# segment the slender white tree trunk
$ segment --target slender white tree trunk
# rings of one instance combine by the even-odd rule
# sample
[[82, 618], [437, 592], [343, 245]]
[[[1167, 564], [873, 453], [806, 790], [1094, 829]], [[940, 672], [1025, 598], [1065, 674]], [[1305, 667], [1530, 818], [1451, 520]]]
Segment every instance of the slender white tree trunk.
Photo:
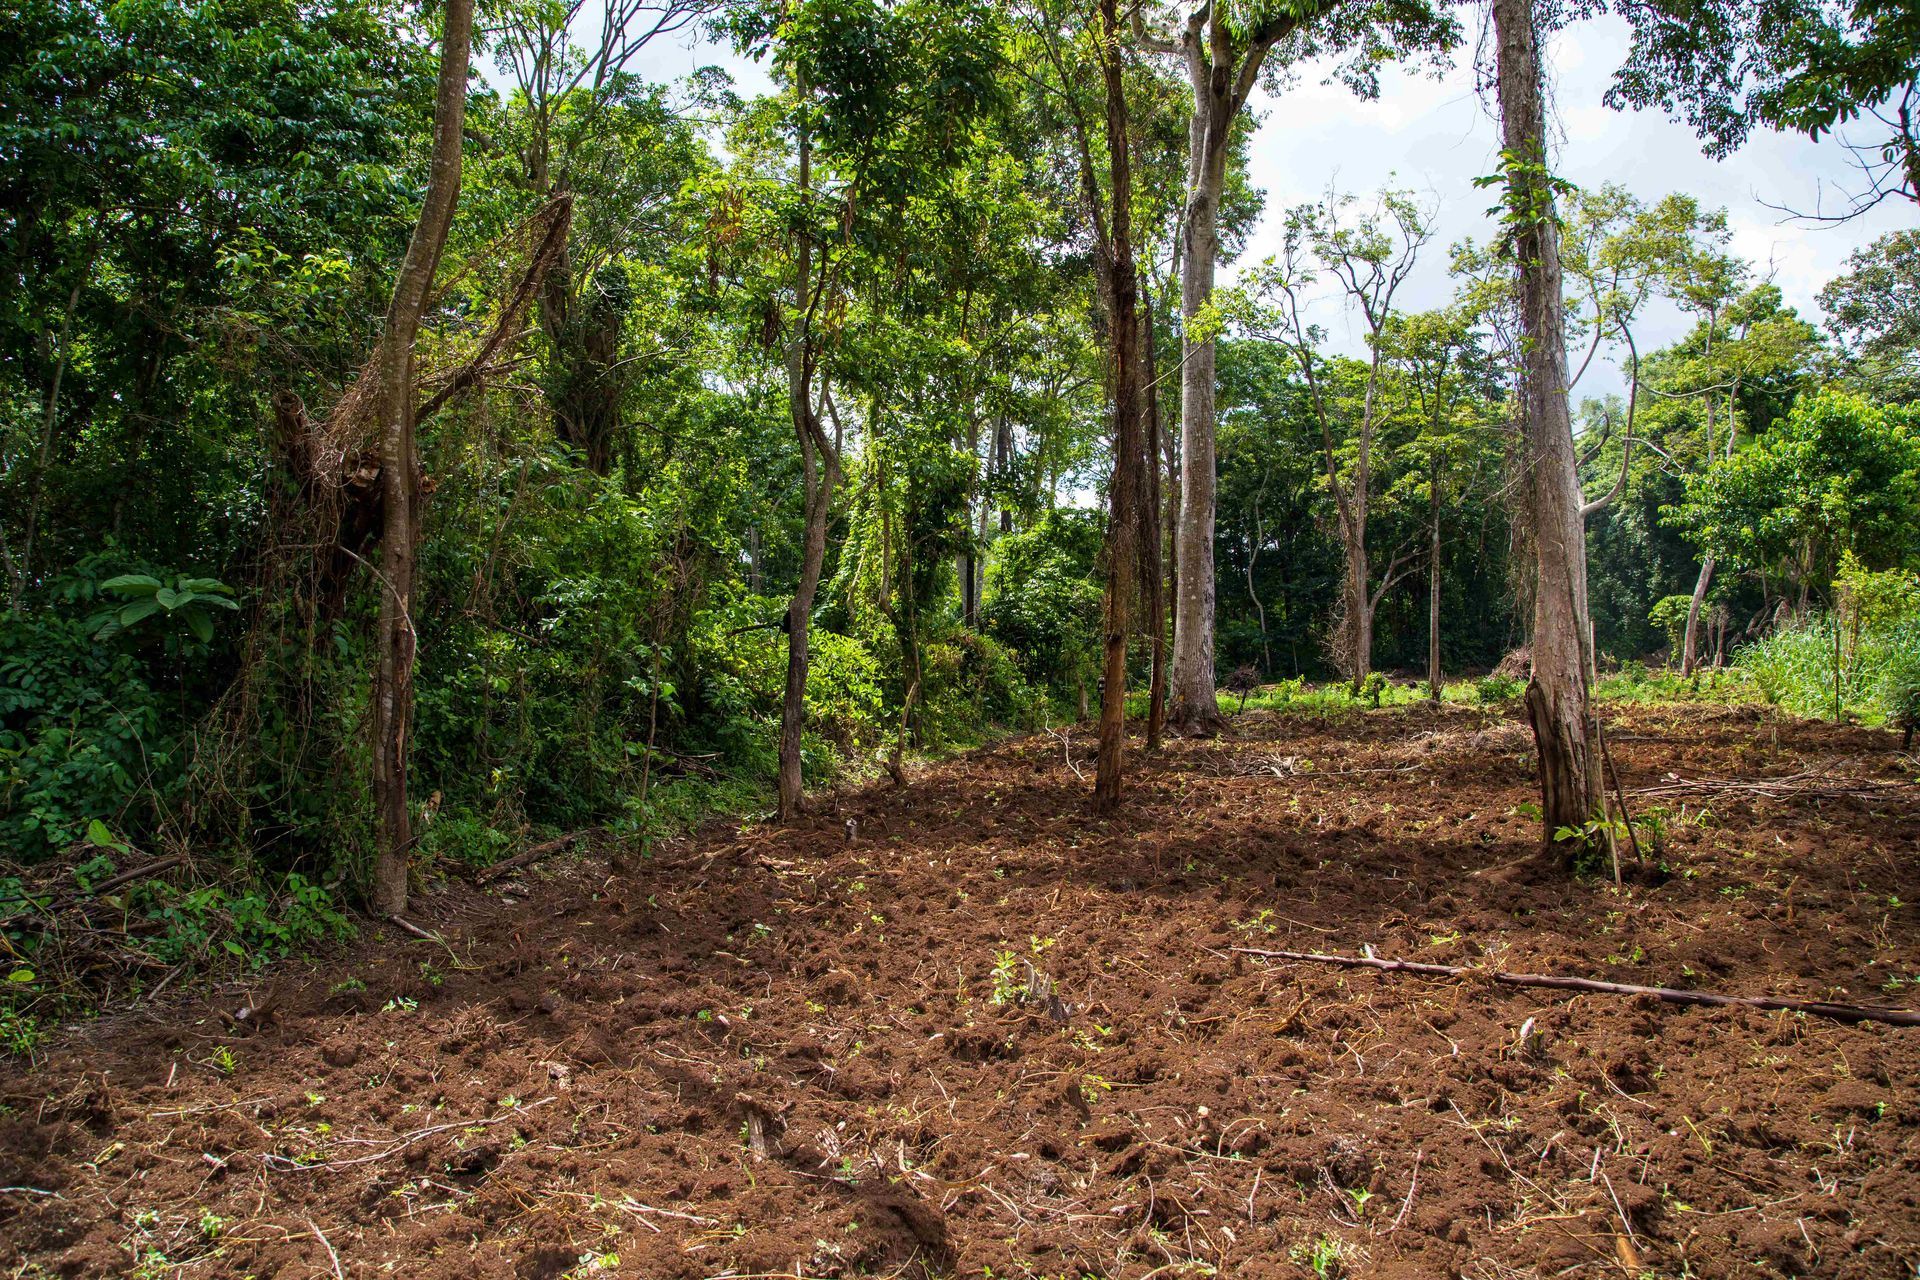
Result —
[[1189, 54], [1195, 80], [1196, 111], [1191, 127], [1190, 185], [1182, 234], [1183, 367], [1181, 381], [1180, 486], [1175, 538], [1176, 576], [1174, 647], [1169, 684], [1169, 721], [1179, 730], [1193, 734], [1211, 733], [1221, 721], [1216, 692], [1214, 539], [1216, 488], [1215, 419], [1215, 345], [1210, 335], [1194, 340], [1213, 295], [1218, 244], [1218, 213], [1226, 160], [1225, 132], [1231, 121], [1215, 119], [1218, 110], [1204, 59]]

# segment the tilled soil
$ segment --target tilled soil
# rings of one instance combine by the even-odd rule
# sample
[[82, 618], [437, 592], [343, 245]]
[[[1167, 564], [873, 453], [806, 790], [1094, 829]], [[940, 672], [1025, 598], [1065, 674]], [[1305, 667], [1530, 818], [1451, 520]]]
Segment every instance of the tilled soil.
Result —
[[[1090, 740], [1020, 739], [930, 770], [909, 786], [830, 798], [799, 827], [723, 827], [644, 860], [617, 853], [534, 869], [502, 889], [444, 888], [419, 907], [444, 948], [377, 925], [327, 965], [108, 1018], [66, 1035], [37, 1069], [0, 1072], [0, 1253], [13, 1275], [838, 1277], [1773, 1276], [1913, 1277], [1920, 1266], [1920, 1030], [1257, 960], [1234, 946], [1355, 953], [1736, 992], [1909, 1005], [1920, 990], [1920, 796], [1889, 735], [1692, 708], [1611, 711], [1614, 756], [1638, 810], [1666, 806], [1663, 868], [1625, 885], [1514, 874], [1533, 837], [1528, 737], [1510, 718], [1455, 708], [1316, 719], [1247, 713], [1219, 741], [1178, 743], [1139, 769], [1117, 818], [1089, 815]], [[1768, 778], [1772, 795], [1725, 784]]]

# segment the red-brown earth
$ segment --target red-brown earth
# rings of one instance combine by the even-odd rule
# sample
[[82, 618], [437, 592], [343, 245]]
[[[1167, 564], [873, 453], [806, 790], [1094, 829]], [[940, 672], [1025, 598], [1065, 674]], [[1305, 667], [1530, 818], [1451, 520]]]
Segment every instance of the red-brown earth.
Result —
[[[419, 903], [445, 947], [368, 923], [359, 942], [322, 964], [114, 1014], [57, 1036], [41, 1063], [0, 1068], [0, 1253], [10, 1276], [805, 1277], [1783, 1276], [1914, 1277], [1920, 1258], [1920, 1029], [1261, 961], [1231, 947], [1325, 950], [1734, 992], [1909, 1005], [1920, 988], [1920, 792], [1889, 735], [1692, 707], [1610, 710], [1615, 755], [1629, 790], [1706, 780], [1707, 788], [1633, 802], [1666, 805], [1665, 878], [1568, 882], [1495, 873], [1531, 852], [1529, 743], [1510, 717], [1454, 708], [1316, 718], [1247, 713], [1219, 741], [1181, 741], [1138, 769], [1117, 817], [1089, 815], [1086, 739], [1023, 738], [928, 769], [911, 784], [832, 797], [796, 828], [720, 826], [644, 860], [616, 849], [532, 869], [502, 888], [443, 887]], [[256, 1030], [231, 1021], [250, 1001], [269, 1007]], [[1770, 797], [1725, 782], [1787, 778]]]

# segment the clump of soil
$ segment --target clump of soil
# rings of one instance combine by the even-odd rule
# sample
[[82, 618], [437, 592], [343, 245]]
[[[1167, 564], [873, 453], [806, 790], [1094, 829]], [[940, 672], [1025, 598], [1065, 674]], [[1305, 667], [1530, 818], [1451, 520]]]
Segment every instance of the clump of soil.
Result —
[[[1691, 709], [1615, 712], [1610, 740], [1627, 788], [1660, 786], [1655, 874], [1625, 886], [1483, 873], [1533, 853], [1526, 739], [1489, 711], [1444, 708], [1314, 719], [1250, 713], [1214, 742], [1179, 742], [1139, 768], [1119, 816], [1096, 820], [1058, 737], [1014, 741], [929, 771], [910, 786], [842, 796], [796, 827], [721, 828], [616, 872], [596, 859], [535, 869], [492, 893], [454, 887], [424, 905], [446, 948], [370, 927], [361, 944], [313, 971], [276, 973], [270, 1017], [250, 1031], [227, 1018], [248, 992], [183, 997], [71, 1031], [39, 1067], [0, 1072], [0, 1256], [13, 1274], [489, 1277], [952, 1276], [1281, 1276], [1912, 1275], [1920, 1258], [1920, 1031], [1258, 961], [1234, 946], [1336, 951], [1740, 992], [1907, 1004], [1919, 979], [1920, 805], [1880, 734]], [[1877, 786], [1742, 792], [1725, 781], [1809, 774]]]

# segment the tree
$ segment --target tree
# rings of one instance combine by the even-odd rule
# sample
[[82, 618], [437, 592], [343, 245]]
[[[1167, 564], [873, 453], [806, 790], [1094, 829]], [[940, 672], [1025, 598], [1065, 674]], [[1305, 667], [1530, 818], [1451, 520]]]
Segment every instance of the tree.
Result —
[[1491, 398], [1492, 371], [1467, 307], [1459, 306], [1391, 318], [1376, 340], [1399, 373], [1397, 391], [1417, 420], [1416, 434], [1406, 446], [1413, 474], [1426, 491], [1428, 568], [1427, 667], [1429, 699], [1437, 704], [1442, 697], [1443, 518], [1452, 506], [1461, 505], [1477, 479], [1496, 470], [1488, 454], [1495, 435], [1483, 413]]
[[1831, 328], [1854, 362], [1854, 375], [1889, 399], [1910, 400], [1920, 397], [1920, 229], [1890, 232], [1848, 256], [1847, 271], [1827, 283], [1818, 296]]
[[1181, 227], [1180, 262], [1183, 335], [1181, 377], [1180, 487], [1175, 542], [1176, 569], [1175, 636], [1170, 686], [1171, 721], [1185, 732], [1210, 733], [1219, 721], [1215, 673], [1215, 576], [1213, 559], [1217, 474], [1215, 438], [1215, 323], [1209, 318], [1220, 246], [1220, 213], [1232, 137], [1272, 48], [1285, 41], [1290, 45], [1283, 67], [1328, 52], [1355, 48], [1355, 56], [1336, 73], [1362, 96], [1377, 94], [1377, 69], [1383, 62], [1418, 47], [1447, 50], [1459, 37], [1452, 20], [1413, 0], [1343, 4], [1333, 0], [1267, 0], [1246, 5], [1204, 0], [1191, 8], [1175, 36], [1149, 35], [1143, 23], [1138, 28], [1146, 48], [1183, 56], [1192, 88], [1187, 196]]
[[628, 67], [654, 40], [683, 31], [717, 7], [716, 0], [613, 0], [601, 6], [597, 32], [586, 19], [587, 0], [561, 0], [557, 3], [512, 4], [503, 12], [497, 60], [515, 87], [507, 137], [514, 169], [509, 180], [541, 201], [583, 189], [568, 242], [546, 278], [538, 300], [540, 327], [549, 347], [547, 394], [556, 433], [595, 474], [607, 475], [620, 452], [623, 391], [635, 379], [636, 363], [622, 357], [623, 328], [635, 301], [620, 262], [646, 235], [656, 234], [662, 209], [676, 197], [689, 173], [700, 166], [690, 130], [674, 116], [659, 87], [647, 86]]
[[373, 752], [372, 791], [380, 834], [373, 884], [374, 904], [380, 913], [394, 917], [405, 912], [413, 837], [407, 787], [408, 736], [412, 712], [416, 628], [412, 614], [419, 525], [420, 475], [415, 435], [415, 345], [459, 197], [474, 0], [448, 0], [443, 15], [441, 61], [434, 119], [430, 177], [423, 205], [398, 276], [374, 364], [379, 409], [383, 510], [381, 581], [372, 723]]
[[[1417, 552], [1404, 546], [1376, 574], [1368, 542], [1369, 517], [1376, 492], [1377, 447], [1386, 406], [1382, 395], [1387, 371], [1386, 331], [1395, 318], [1394, 301], [1430, 237], [1428, 217], [1405, 192], [1385, 191], [1371, 207], [1352, 215], [1353, 196], [1330, 196], [1319, 204], [1295, 208], [1287, 218], [1282, 254], [1255, 275], [1255, 286], [1264, 302], [1255, 312], [1254, 327], [1263, 335], [1286, 346], [1298, 362], [1317, 424], [1326, 485], [1333, 497], [1346, 571], [1334, 642], [1337, 663], [1357, 690], [1372, 671], [1373, 619], [1384, 595], [1418, 566]], [[1366, 328], [1369, 352], [1357, 394], [1339, 385], [1343, 364], [1324, 361], [1315, 350], [1324, 335], [1304, 318], [1305, 293], [1318, 279], [1309, 257], [1333, 277], [1346, 300], [1357, 309]]]
[[[1542, 849], [1552, 849], [1557, 832], [1587, 833], [1604, 809], [1598, 727], [1590, 706], [1594, 664], [1589, 621], [1583, 503], [1567, 393], [1566, 334], [1556, 195], [1560, 185], [1548, 168], [1539, 25], [1533, 0], [1494, 0], [1493, 11], [1498, 104], [1502, 131], [1503, 218], [1516, 270], [1520, 377], [1519, 412], [1526, 526], [1533, 555], [1532, 673], [1524, 698], [1536, 745], [1541, 793]], [[1562, 864], [1570, 867], [1592, 841], [1582, 834], [1560, 842]]]
[[[1135, 186], [1125, 33], [1116, 0], [1102, 0], [1085, 20], [1049, 4], [1035, 4], [1024, 14], [1033, 45], [1054, 76], [1044, 88], [1061, 113], [1070, 138], [1081, 208], [1091, 239], [1091, 267], [1107, 340], [1103, 372], [1109, 409], [1112, 467], [1107, 489], [1106, 587], [1103, 614], [1101, 697], [1094, 805], [1096, 812], [1111, 812], [1119, 803], [1126, 764], [1125, 713], [1128, 644], [1132, 638], [1134, 597], [1138, 591], [1149, 496], [1146, 455], [1146, 391], [1134, 223]], [[1087, 70], [1098, 74], [1099, 99], [1083, 93]]]
[[1794, 597], [1796, 611], [1803, 613], [1811, 596], [1825, 594], [1846, 555], [1855, 557], [1868, 570], [1912, 566], [1920, 555], [1920, 409], [1878, 407], [1842, 391], [1828, 390], [1802, 397], [1786, 417], [1749, 446], [1689, 479], [1684, 500], [1668, 518], [1701, 548], [1778, 583]]
[[[757, 133], [739, 162], [757, 198], [768, 239], [735, 249], [766, 249], [773, 240], [788, 252], [785, 264], [753, 263], [760, 277], [755, 300], [766, 328], [779, 334], [791, 423], [801, 455], [804, 514], [800, 574], [786, 616], [787, 663], [781, 720], [778, 784], [779, 814], [786, 821], [801, 813], [804, 796], [802, 760], [810, 626], [825, 561], [831, 503], [840, 479], [847, 429], [832, 395], [829, 355], [853, 291], [848, 279], [856, 257], [900, 251], [896, 236], [908, 203], [962, 157], [973, 136], [966, 126], [991, 104], [998, 28], [989, 11], [979, 4], [936, 4], [928, 0], [808, 0], [804, 3], [745, 6], [729, 19], [737, 46], [757, 57], [770, 53], [787, 90], [782, 120], [749, 119]], [[792, 135], [791, 168], [775, 153], [770, 133], [783, 129]], [[723, 209], [735, 208], [745, 197], [736, 189], [716, 197]]]
[[1891, 196], [1920, 202], [1920, 89], [1916, 89], [1916, 68], [1920, 68], [1920, 12], [1907, 0], [1636, 0], [1618, 7], [1632, 27], [1632, 45], [1605, 99], [1610, 106], [1655, 107], [1685, 119], [1704, 138], [1709, 154], [1723, 157], [1743, 143], [1757, 123], [1818, 140], [1868, 116], [1885, 131], [1879, 141], [1846, 144], [1866, 183], [1839, 213], [1812, 215], [1833, 222], [1856, 217]]

